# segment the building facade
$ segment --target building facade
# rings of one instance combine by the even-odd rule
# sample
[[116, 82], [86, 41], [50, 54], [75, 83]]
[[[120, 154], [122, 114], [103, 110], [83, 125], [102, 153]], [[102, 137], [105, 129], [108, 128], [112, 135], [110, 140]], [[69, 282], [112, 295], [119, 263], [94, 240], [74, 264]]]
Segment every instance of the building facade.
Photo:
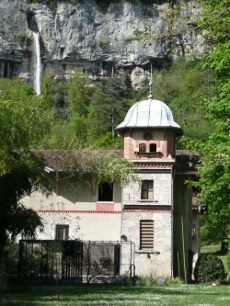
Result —
[[111, 241], [119, 243], [119, 274], [124, 275], [135, 269], [135, 274], [156, 277], [180, 277], [190, 282], [192, 275], [192, 265], [199, 253], [199, 233], [198, 210], [193, 207], [192, 200], [192, 190], [185, 182], [196, 174], [189, 164], [191, 160], [188, 153], [176, 151], [176, 141], [183, 133], [180, 127], [174, 120], [170, 109], [163, 102], [153, 99], [149, 99], [135, 103], [129, 110], [124, 120], [117, 128], [118, 133], [124, 140], [124, 147], [123, 158], [130, 160], [138, 171], [140, 182], [135, 182], [121, 188], [115, 182], [111, 184], [105, 183], [101, 186], [92, 185], [77, 186], [77, 182], [67, 183], [59, 168], [54, 166], [55, 157], [63, 155], [63, 151], [42, 151], [47, 163], [46, 171], [55, 184], [55, 191], [47, 197], [38, 192], [33, 193], [30, 197], [25, 198], [23, 204], [37, 211], [42, 218], [45, 227], [37, 230], [37, 236], [39, 240], [52, 239], [78, 239], [84, 241]]

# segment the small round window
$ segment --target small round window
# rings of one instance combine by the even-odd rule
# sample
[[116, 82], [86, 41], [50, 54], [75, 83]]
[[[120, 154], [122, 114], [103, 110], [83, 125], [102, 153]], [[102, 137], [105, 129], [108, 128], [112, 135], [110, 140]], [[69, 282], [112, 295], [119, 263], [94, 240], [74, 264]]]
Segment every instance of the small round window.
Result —
[[146, 132], [145, 134], [144, 132], [144, 139], [146, 140], [150, 140], [151, 138], [151, 133], [150, 132]]

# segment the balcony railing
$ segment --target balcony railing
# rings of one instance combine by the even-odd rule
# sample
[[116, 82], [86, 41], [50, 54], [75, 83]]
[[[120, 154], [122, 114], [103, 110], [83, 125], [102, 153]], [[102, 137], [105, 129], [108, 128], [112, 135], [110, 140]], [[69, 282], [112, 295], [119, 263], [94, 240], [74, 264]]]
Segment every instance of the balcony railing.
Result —
[[135, 151], [135, 153], [136, 157], [143, 158], [141, 157], [146, 158], [159, 158], [163, 157], [163, 153], [161, 152], [143, 152]]

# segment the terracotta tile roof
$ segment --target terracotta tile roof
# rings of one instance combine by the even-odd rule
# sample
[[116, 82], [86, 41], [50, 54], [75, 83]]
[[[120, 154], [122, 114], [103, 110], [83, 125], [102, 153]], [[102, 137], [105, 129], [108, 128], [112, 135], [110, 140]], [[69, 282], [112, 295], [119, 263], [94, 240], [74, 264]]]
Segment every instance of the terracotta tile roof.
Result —
[[[33, 152], [41, 154], [45, 160], [46, 166], [56, 171], [71, 171], [74, 164], [75, 170], [79, 165], [79, 168], [83, 168], [87, 169], [87, 164], [89, 159], [93, 158], [94, 154], [104, 154], [113, 152], [117, 154], [121, 157], [125, 156], [124, 155], [122, 150], [110, 151], [112, 150], [93, 150], [85, 149], [81, 150], [37, 150]], [[176, 173], [189, 173], [193, 174], [197, 172], [195, 167], [199, 161], [199, 157], [197, 153], [193, 153], [187, 150], [176, 150]]]
[[117, 154], [119, 155], [117, 156], [123, 157], [123, 151], [118, 150], [114, 151], [108, 150], [94, 150], [85, 149], [81, 150], [36, 150], [32, 152], [40, 154], [44, 157], [46, 166], [54, 170], [55, 171], [68, 171], [72, 170], [73, 164], [75, 169], [79, 166], [79, 168], [87, 168], [88, 160], [93, 158], [94, 155], [101, 154], [111, 153], [113, 152]]

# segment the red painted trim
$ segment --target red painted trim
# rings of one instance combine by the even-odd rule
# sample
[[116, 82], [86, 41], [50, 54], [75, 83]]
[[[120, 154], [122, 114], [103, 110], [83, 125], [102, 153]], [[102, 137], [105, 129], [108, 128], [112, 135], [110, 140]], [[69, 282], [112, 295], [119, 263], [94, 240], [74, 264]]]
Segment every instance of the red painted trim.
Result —
[[101, 211], [104, 212], [113, 212], [114, 210], [114, 203], [110, 204], [111, 203], [96, 203], [96, 211], [101, 212]]
[[65, 213], [82, 214], [88, 214], [86, 213], [91, 214], [121, 214], [121, 212], [119, 211], [96, 211], [88, 210], [90, 211], [84, 210], [36, 210], [37, 213], [45, 213], [43, 214], [47, 213], [60, 214]]
[[122, 211], [125, 213], [134, 213], [132, 212], [137, 213], [137, 212], [141, 213], [140, 212], [146, 213], [150, 212], [148, 213], [171, 213], [171, 211], [165, 210], [149, 210], [133, 209], [126, 210], [128, 209]]
[[171, 213], [172, 211], [171, 206], [163, 205], [144, 205], [124, 205], [123, 211], [126, 212], [167, 212]]

